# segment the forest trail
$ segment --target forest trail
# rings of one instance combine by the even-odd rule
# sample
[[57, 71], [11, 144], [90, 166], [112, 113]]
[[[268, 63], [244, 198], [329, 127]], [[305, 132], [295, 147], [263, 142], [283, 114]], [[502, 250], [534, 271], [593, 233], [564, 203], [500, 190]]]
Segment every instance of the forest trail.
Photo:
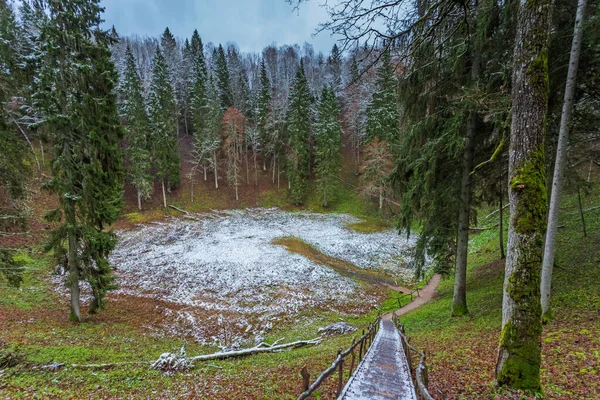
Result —
[[364, 359], [360, 364], [346, 385], [339, 399], [348, 400], [358, 400], [367, 399], [376, 400], [395, 399], [416, 400], [417, 398], [409, 366], [402, 345], [399, 333], [393, 322], [389, 320], [381, 320], [379, 330]]
[[[401, 316], [423, 305], [433, 297], [441, 279], [441, 275], [435, 274], [424, 288], [419, 291], [419, 296], [411, 302], [395, 311], [383, 315], [380, 324], [380, 329], [375, 338], [365, 357], [349, 380], [339, 398], [341, 400], [360, 400], [364, 399], [381, 400], [389, 399], [404, 400], [416, 400], [417, 398], [413, 381], [412, 381], [410, 368], [407, 362], [400, 335], [392, 320], [394, 316]], [[386, 285], [390, 288], [403, 293], [411, 293], [408, 288]]]
[[[441, 278], [440, 274], [435, 274], [429, 281], [425, 287], [418, 292], [419, 296], [409, 303], [395, 311], [387, 313], [382, 316], [382, 320], [391, 320], [395, 316], [400, 316], [404, 315], [409, 312], [416, 309], [431, 300], [435, 294], [435, 292], [440, 282]], [[404, 288], [398, 288], [401, 289], [406, 289]]]
[[[349, 262], [328, 256], [309, 244], [296, 237], [283, 237], [273, 241], [274, 244], [284, 246], [288, 251], [302, 255], [307, 258], [316, 263], [327, 266], [335, 270], [344, 276], [383, 286], [400, 293], [407, 294], [415, 293], [414, 291], [408, 288], [396, 285], [390, 277], [359, 268]], [[435, 274], [429, 281], [426, 286], [418, 291], [418, 296], [408, 304], [392, 312], [383, 315], [382, 320], [391, 320], [394, 315], [399, 316], [403, 315], [415, 309], [428, 302], [433, 297], [441, 279], [441, 275]]]

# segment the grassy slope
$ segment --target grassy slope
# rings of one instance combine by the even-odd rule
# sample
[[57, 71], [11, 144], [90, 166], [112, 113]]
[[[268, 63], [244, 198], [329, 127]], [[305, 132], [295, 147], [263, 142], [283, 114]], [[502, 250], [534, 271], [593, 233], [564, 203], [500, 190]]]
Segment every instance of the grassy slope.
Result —
[[[502, 292], [504, 262], [499, 257], [497, 230], [489, 230], [471, 238], [472, 251], [469, 256], [468, 289], [467, 297], [470, 315], [462, 318], [451, 318], [449, 313], [452, 297], [453, 279], [445, 279], [440, 286], [435, 300], [402, 318], [414, 343], [428, 352], [432, 394], [439, 394], [438, 389], [445, 393], [447, 399], [528, 398], [524, 395], [498, 391], [493, 386], [496, 351], [501, 322]], [[584, 239], [577, 210], [576, 196], [568, 196], [562, 206], [561, 224], [556, 261], [557, 267], [554, 271], [552, 305], [556, 317], [543, 329], [543, 346], [542, 380], [547, 398], [566, 399], [600, 399], [600, 319], [598, 314], [600, 307], [600, 209], [586, 213], [588, 237]], [[584, 208], [597, 205], [598, 189], [585, 199]]]

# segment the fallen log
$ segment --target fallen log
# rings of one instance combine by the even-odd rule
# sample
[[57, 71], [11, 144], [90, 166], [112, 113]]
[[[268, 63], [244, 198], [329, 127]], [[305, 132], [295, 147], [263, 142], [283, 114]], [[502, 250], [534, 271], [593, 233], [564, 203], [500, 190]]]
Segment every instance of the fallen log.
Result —
[[319, 345], [323, 339], [319, 337], [318, 338], [307, 340], [301, 340], [293, 342], [281, 344], [276, 344], [283, 339], [280, 339], [271, 345], [261, 343], [255, 347], [234, 351], [213, 353], [211, 354], [196, 356], [188, 358], [191, 361], [198, 361], [217, 360], [238, 357], [255, 354], [276, 352], [288, 348], [296, 348], [311, 345]]

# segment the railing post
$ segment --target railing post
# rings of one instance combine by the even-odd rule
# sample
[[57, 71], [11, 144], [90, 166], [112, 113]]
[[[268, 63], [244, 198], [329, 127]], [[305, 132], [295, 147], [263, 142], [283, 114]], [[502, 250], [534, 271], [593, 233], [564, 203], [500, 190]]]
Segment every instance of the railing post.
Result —
[[[338, 371], [339, 369], [339, 379], [338, 384], [337, 393], [336, 397], [340, 395], [343, 388], [343, 364], [344, 362], [343, 357], [340, 361]], [[338, 351], [338, 356], [339, 358], [342, 352], [342, 351], [341, 347]]]
[[303, 391], [305, 391], [309, 389], [310, 381], [310, 375], [307, 370], [307, 368], [308, 367], [304, 366], [301, 371], [301, 375], [303, 379]]
[[[349, 376], [353, 375], [352, 374], [355, 362], [355, 352], [354, 348], [352, 348], [351, 355], [351, 362], [349, 372]], [[354, 338], [353, 341], [353, 347], [356, 341], [356, 338]]]
[[364, 342], [365, 340], [364, 336], [365, 332], [363, 328], [360, 341], [359, 352], [359, 362], [362, 361], [363, 349]]

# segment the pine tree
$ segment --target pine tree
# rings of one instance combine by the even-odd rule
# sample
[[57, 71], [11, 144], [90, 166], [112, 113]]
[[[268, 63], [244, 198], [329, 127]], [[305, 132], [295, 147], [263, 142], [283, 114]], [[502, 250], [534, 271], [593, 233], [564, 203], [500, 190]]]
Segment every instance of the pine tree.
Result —
[[151, 84], [149, 98], [149, 114], [152, 132], [150, 136], [157, 176], [161, 181], [163, 196], [163, 207], [167, 207], [165, 191], [177, 185], [180, 181], [179, 168], [180, 163], [178, 150], [176, 112], [177, 107], [173, 88], [169, 79], [168, 67], [160, 49], [157, 47], [153, 63]]
[[152, 158], [149, 148], [148, 137], [150, 133], [150, 126], [144, 101], [141, 83], [130, 46], [128, 45], [126, 51], [125, 69], [124, 76], [119, 88], [122, 99], [120, 107], [120, 114], [126, 130], [126, 155], [129, 162], [128, 169], [129, 179], [137, 190], [138, 208], [141, 209], [141, 199], [150, 197], [152, 190], [152, 177], [150, 173]]
[[296, 76], [290, 93], [287, 120], [288, 124], [289, 144], [289, 148], [287, 156], [287, 174], [291, 192], [291, 201], [295, 204], [302, 204], [306, 196], [307, 186], [310, 165], [310, 152], [309, 141], [311, 133], [311, 123], [310, 94], [302, 60], [297, 70]]
[[341, 138], [343, 133], [339, 119], [339, 109], [335, 93], [333, 88], [323, 87], [321, 98], [318, 110], [318, 118], [315, 128], [315, 154], [316, 170], [317, 188], [321, 204], [326, 208], [334, 198], [339, 189], [339, 175], [341, 171], [342, 163], [342, 156], [340, 151], [342, 146]]
[[384, 52], [380, 65], [377, 71], [376, 91], [373, 93], [371, 102], [367, 109], [367, 121], [366, 125], [367, 141], [370, 141], [377, 136], [381, 141], [385, 141], [391, 146], [399, 140], [399, 119], [397, 87], [397, 83], [395, 75], [395, 69], [391, 61], [389, 50]]
[[119, 144], [123, 132], [119, 122], [116, 101], [113, 90], [117, 78], [108, 47], [111, 41], [109, 32], [99, 29], [101, 10], [98, 0], [65, 0], [47, 3], [49, 21], [43, 28], [40, 38], [44, 55], [38, 78], [39, 86], [35, 96], [35, 104], [44, 115], [44, 122], [55, 150], [55, 157], [51, 164], [52, 179], [44, 186], [59, 196], [59, 207], [47, 213], [47, 219], [60, 224], [52, 233], [49, 246], [60, 263], [68, 267], [68, 285], [71, 291], [71, 320], [81, 320], [79, 308], [79, 280], [84, 279], [89, 282], [94, 297], [89, 310], [94, 313], [102, 305], [106, 291], [113, 287], [108, 255], [117, 242], [115, 234], [105, 228], [117, 219], [122, 205], [123, 180]]
[[233, 106], [233, 98], [230, 80], [230, 76], [224, 50], [220, 44], [217, 51], [216, 65], [215, 63], [217, 81], [217, 85], [219, 92], [220, 104], [223, 111], [228, 108]]

